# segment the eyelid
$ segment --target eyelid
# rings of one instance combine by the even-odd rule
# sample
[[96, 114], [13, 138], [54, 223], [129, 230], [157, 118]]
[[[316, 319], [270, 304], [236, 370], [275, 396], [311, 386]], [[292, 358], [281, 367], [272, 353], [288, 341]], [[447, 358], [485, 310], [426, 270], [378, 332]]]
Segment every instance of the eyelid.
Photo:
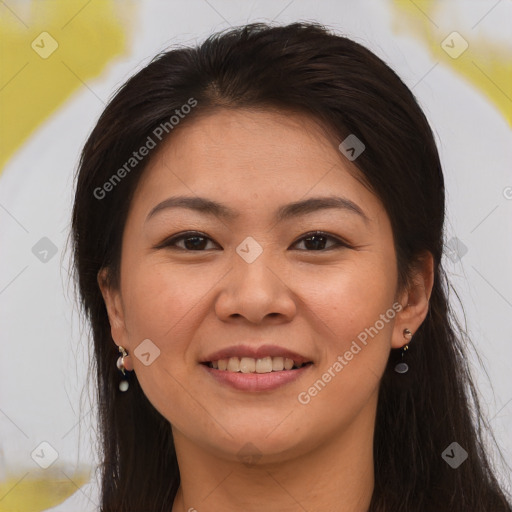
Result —
[[[177, 242], [187, 238], [191, 238], [195, 236], [207, 239], [218, 245], [212, 238], [205, 233], [198, 231], [186, 231], [184, 232], [177, 233], [167, 238], [153, 248], [155, 249], [170, 248], [181, 250], [187, 252], [205, 252], [205, 250], [199, 251], [194, 251], [181, 248], [174, 245]], [[316, 251], [298, 250], [301, 252], [324, 252], [341, 247], [354, 248], [347, 242], [338, 236], [319, 230], [315, 230], [303, 234], [291, 244], [292, 247], [307, 238], [313, 236], [321, 236], [329, 239], [335, 242], [335, 244], [329, 248]]]
[[174, 245], [177, 242], [187, 238], [191, 238], [195, 236], [204, 238], [210, 240], [218, 245], [214, 240], [205, 233], [198, 231], [185, 231], [183, 232], [177, 233], [168, 237], [154, 247], [154, 249], [162, 249], [169, 248], [181, 250], [187, 252], [205, 252], [203, 251], [188, 251]]
[[292, 244], [292, 246], [296, 244], [306, 238], [313, 236], [321, 236], [332, 240], [336, 243], [329, 248], [317, 251], [307, 251], [301, 250], [301, 252], [325, 252], [339, 247], [354, 248], [349, 243], [342, 238], [336, 235], [330, 234], [330, 233], [318, 230], [314, 230], [303, 234], [295, 241]]

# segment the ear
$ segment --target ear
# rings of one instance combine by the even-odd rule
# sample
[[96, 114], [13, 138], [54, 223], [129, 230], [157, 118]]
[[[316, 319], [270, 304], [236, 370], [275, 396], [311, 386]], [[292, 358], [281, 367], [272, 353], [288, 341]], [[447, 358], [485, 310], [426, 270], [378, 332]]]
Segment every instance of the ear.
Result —
[[413, 335], [422, 324], [428, 312], [429, 307], [429, 303], [434, 281], [434, 259], [431, 253], [427, 251], [419, 256], [414, 264], [409, 286], [403, 292], [399, 298], [399, 302], [404, 308], [397, 314], [392, 336], [392, 348], [400, 348], [407, 344], [408, 342], [403, 333], [404, 329], [409, 329]]
[[[125, 320], [123, 304], [122, 303], [120, 290], [113, 286], [109, 274], [109, 269], [105, 267], [100, 269], [97, 275], [97, 281], [103, 297], [106, 307], [111, 328], [111, 334], [112, 338], [117, 345], [123, 347], [129, 351], [129, 345]], [[129, 358], [125, 358], [125, 366], [127, 370], [132, 370], [129, 367]]]

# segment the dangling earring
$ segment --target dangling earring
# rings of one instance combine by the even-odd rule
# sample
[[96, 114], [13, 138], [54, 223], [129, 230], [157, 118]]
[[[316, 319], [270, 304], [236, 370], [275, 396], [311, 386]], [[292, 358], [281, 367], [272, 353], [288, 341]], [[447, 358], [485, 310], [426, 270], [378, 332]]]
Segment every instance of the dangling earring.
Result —
[[[123, 355], [119, 357], [116, 364], [117, 368], [122, 372], [123, 376], [126, 376], [125, 371], [126, 370], [124, 364], [124, 357], [128, 356], [128, 354], [126, 350], [121, 346], [118, 347], [120, 353]], [[125, 377], [119, 384], [119, 389], [123, 392], [127, 391], [129, 387], [129, 383], [127, 379]]]
[[[396, 364], [394, 368], [395, 372], [402, 374], [408, 372], [409, 368], [408, 364], [403, 360], [405, 352], [407, 351], [409, 347], [407, 343], [406, 345], [402, 347], [401, 355], [401, 359], [399, 363]], [[403, 335], [406, 340], [409, 341], [412, 339], [412, 333], [409, 329], [405, 328], [403, 332]]]

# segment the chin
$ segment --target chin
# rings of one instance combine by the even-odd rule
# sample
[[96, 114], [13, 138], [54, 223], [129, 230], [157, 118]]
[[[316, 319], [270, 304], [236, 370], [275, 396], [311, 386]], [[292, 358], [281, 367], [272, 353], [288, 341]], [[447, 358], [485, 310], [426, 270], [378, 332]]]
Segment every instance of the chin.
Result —
[[[296, 456], [302, 451], [306, 451], [305, 446], [312, 443], [308, 443], [307, 440], [296, 437], [292, 437], [291, 434], [296, 434], [296, 429], [291, 433], [289, 429], [277, 430], [272, 431], [270, 427], [261, 428], [256, 423], [248, 427], [242, 428], [238, 426], [228, 430], [232, 437], [228, 435], [223, 431], [221, 437], [213, 439], [209, 438], [210, 444], [218, 456], [231, 460], [237, 460], [244, 463], [270, 463], [281, 462], [287, 458], [292, 458]], [[302, 445], [303, 450], [299, 449]]]

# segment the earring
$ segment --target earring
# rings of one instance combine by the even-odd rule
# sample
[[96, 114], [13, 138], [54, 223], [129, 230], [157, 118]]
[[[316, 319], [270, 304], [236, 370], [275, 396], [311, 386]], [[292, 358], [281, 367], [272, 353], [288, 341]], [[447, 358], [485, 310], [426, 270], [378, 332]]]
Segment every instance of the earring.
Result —
[[[403, 374], [408, 372], [409, 368], [408, 364], [407, 363], [403, 361], [405, 352], [407, 351], [409, 347], [407, 343], [406, 345], [402, 347], [401, 356], [401, 358], [400, 362], [396, 364], [394, 370], [398, 373]], [[403, 332], [403, 335], [406, 340], [409, 341], [412, 339], [412, 333], [409, 329], [405, 328]]]
[[[126, 371], [124, 364], [124, 357], [128, 356], [128, 354], [126, 350], [121, 346], [118, 347], [120, 353], [122, 353], [122, 354], [118, 359], [116, 365], [118, 369], [122, 372], [122, 373], [124, 377], [126, 375], [125, 371]], [[120, 391], [124, 392], [128, 390], [129, 386], [129, 382], [126, 378], [120, 381], [119, 387]]]

